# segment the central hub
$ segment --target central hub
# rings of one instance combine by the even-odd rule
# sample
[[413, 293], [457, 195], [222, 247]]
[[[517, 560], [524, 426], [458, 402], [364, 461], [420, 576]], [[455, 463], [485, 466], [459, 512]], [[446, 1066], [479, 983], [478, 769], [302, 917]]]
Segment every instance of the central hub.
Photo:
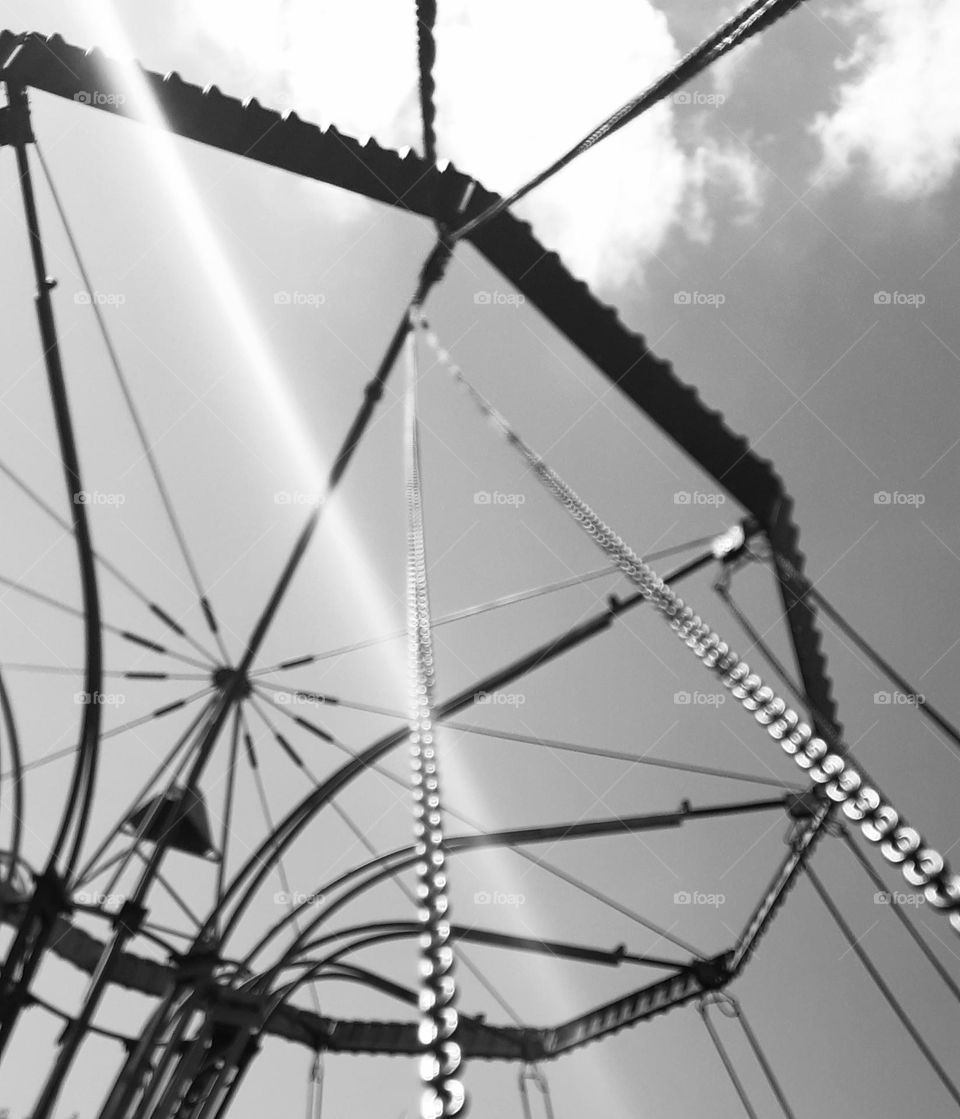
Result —
[[251, 693], [251, 685], [249, 679], [237, 669], [227, 666], [223, 666], [214, 670], [211, 677], [214, 686], [223, 691], [231, 691], [235, 698], [247, 698]]

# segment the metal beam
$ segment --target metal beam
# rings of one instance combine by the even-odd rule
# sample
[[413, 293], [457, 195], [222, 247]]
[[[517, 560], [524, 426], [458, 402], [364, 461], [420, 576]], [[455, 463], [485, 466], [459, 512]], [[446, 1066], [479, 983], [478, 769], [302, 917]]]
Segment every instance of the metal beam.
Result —
[[[530, 1061], [551, 1059], [686, 1002], [729, 981], [730, 951], [712, 961], [700, 962], [551, 1029], [485, 1025], [482, 1021], [462, 1019], [460, 1039], [466, 1057], [493, 1060]], [[374, 1054], [419, 1055], [422, 1051], [415, 1022], [339, 1020], [285, 1005], [272, 1017], [264, 1032], [316, 1050]], [[155, 997], [162, 997], [178, 977], [176, 967], [126, 952], [120, 956], [112, 979], [119, 985]], [[59, 917], [50, 951], [87, 973], [91, 973], [104, 947], [100, 940]], [[218, 1021], [248, 1022], [250, 1014], [259, 1012], [261, 1002], [258, 996], [216, 987], [210, 991]], [[17, 924], [16, 908], [9, 896], [0, 912], [0, 921]]]

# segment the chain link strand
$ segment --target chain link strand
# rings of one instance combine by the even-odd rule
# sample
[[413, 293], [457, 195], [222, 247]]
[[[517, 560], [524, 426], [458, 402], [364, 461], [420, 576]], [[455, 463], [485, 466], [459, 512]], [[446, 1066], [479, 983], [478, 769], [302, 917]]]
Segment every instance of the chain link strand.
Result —
[[673, 631], [705, 666], [720, 678], [727, 689], [794, 761], [852, 821], [859, 823], [865, 839], [879, 847], [885, 860], [898, 866], [909, 884], [923, 889], [927, 903], [947, 913], [953, 930], [960, 935], [960, 876], [952, 873], [943, 856], [927, 842], [916, 828], [910, 826], [878, 788], [861, 774], [841, 741], [829, 744], [780, 697], [656, 574], [517, 434], [499, 412], [468, 381], [421, 316], [420, 325], [438, 361], [469, 394], [477, 406], [524, 459], [543, 485], [668, 622]]
[[406, 436], [406, 488], [408, 515], [407, 599], [408, 658], [410, 693], [410, 751], [414, 808], [414, 832], [418, 861], [415, 866], [418, 917], [421, 927], [419, 1042], [423, 1048], [420, 1069], [423, 1091], [421, 1103], [421, 1119], [440, 1119], [465, 1114], [466, 1097], [463, 1085], [454, 1075], [462, 1060], [456, 1037], [458, 1022], [448, 906], [440, 789], [433, 727], [434, 671], [422, 501], [419, 432], [416, 400], [418, 368], [416, 359], [417, 331], [413, 327], [407, 337]]

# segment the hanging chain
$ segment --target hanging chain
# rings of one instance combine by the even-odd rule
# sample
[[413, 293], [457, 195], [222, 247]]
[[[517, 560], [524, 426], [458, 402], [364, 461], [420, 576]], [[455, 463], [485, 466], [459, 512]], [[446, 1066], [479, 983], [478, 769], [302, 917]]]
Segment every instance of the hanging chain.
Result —
[[929, 846], [919, 831], [908, 824], [879, 789], [859, 772], [843, 743], [831, 735], [829, 744], [756, 674], [631, 548], [522, 440], [498, 411], [468, 381], [421, 316], [419, 321], [428, 342], [440, 362], [527, 463], [541, 483], [669, 623], [672, 630], [767, 731], [824, 792], [831, 801], [840, 805], [847, 818], [860, 824], [863, 835], [871, 843], [879, 846], [884, 859], [899, 867], [909, 884], [922, 888], [929, 904], [948, 913], [952, 929], [960, 935], [960, 876], [952, 873], [941, 853]]
[[462, 1083], [453, 1076], [462, 1060], [456, 1037], [458, 1022], [448, 906], [440, 790], [433, 729], [434, 669], [423, 516], [417, 392], [416, 329], [411, 328], [407, 340], [406, 439], [406, 487], [408, 516], [407, 601], [408, 653], [410, 688], [410, 749], [415, 823], [417, 893], [421, 928], [420, 1007], [421, 1080], [424, 1088], [421, 1105], [421, 1119], [445, 1119], [462, 1113], [466, 1102]]

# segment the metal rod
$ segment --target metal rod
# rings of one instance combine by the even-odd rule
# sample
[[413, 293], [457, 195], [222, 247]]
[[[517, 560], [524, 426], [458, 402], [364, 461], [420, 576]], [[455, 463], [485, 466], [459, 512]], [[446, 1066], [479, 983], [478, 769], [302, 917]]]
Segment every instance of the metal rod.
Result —
[[850, 946], [871, 978], [955, 1103], [960, 1107], [960, 1093], [907, 1014], [863, 948], [858, 939], [835, 905], [820, 880], [808, 864], [806, 873], [818, 895]]
[[759, 1119], [751, 1104], [744, 1088], [712, 1022], [709, 1017], [706, 1004], [702, 1001], [698, 1005], [697, 1009], [718, 1053], [726, 1071], [748, 1116], [752, 1119]]

